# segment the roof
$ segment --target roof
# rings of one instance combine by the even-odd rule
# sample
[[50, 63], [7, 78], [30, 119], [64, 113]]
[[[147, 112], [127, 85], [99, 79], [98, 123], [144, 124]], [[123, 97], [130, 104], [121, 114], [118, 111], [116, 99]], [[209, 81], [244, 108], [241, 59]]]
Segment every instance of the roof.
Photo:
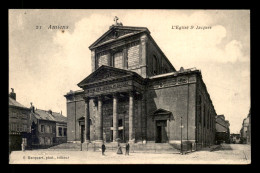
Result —
[[26, 109], [30, 109], [26, 107], [15, 100], [10, 97], [9, 98], [9, 106], [13, 106], [22, 108]]
[[71, 95], [75, 95], [80, 94], [84, 92], [84, 90], [78, 90], [74, 91], [70, 90], [70, 92], [68, 92], [63, 96], [66, 97]]
[[172, 76], [176, 76], [180, 74], [185, 74], [193, 72], [201, 72], [198, 70], [194, 67], [194, 68], [185, 69], [182, 71], [178, 70], [180, 71], [171, 72], [157, 75], [149, 77], [149, 79], [154, 79], [164, 77]]
[[[111, 42], [122, 39], [123, 38], [129, 37], [134, 35], [139, 34], [143, 32], [146, 32], [150, 34], [150, 31], [145, 27], [139, 27], [121, 26], [112, 26], [111, 28], [100, 37], [92, 44], [89, 47], [89, 49], [93, 49], [94, 48]], [[118, 31], [119, 32], [124, 31], [122, 32], [127, 31], [127, 32], [120, 36], [115, 38], [112, 38], [111, 35], [114, 31]]]
[[[147, 35], [151, 40], [154, 44], [157, 49], [158, 47], [159, 52], [165, 57], [165, 59], [169, 64], [174, 71], [177, 71], [169, 60], [165, 55], [161, 49], [157, 44], [150, 34], [150, 31], [145, 27], [137, 27], [129, 26], [113, 25], [111, 28], [100, 37], [92, 44], [89, 47], [90, 51], [91, 50], [100, 46], [106, 45], [106, 44], [114, 42], [120, 40], [124, 40], [122, 39], [127, 38], [138, 35], [143, 33], [147, 33]], [[119, 34], [115, 38], [114, 34], [117, 33]]]
[[67, 117], [64, 116], [58, 113], [54, 112], [53, 111], [51, 115], [48, 111], [44, 110], [38, 109], [36, 109], [34, 114], [35, 118], [42, 120], [46, 120], [58, 122], [67, 122]]
[[64, 116], [58, 113], [54, 112], [52, 112], [52, 115], [56, 121], [61, 122], [67, 122], [67, 117]]

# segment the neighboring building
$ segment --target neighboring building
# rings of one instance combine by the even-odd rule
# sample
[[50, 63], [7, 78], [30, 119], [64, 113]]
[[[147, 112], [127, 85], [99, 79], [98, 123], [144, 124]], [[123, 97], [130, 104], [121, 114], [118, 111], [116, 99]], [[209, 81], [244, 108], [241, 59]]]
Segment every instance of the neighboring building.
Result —
[[229, 125], [230, 127], [229, 121], [225, 120], [225, 116], [223, 115], [218, 115], [216, 118], [216, 132], [215, 136], [216, 135], [215, 139], [217, 144], [224, 143], [230, 143], [230, 134]]
[[26, 144], [26, 148], [30, 147], [30, 109], [24, 106], [18, 102], [16, 100], [16, 93], [15, 93], [13, 88], [12, 87], [12, 91], [9, 95], [9, 152], [16, 150], [21, 150], [21, 147], [22, 141]]
[[[48, 147], [61, 143], [67, 142], [66, 131], [67, 124], [66, 119], [67, 118], [58, 113], [52, 112], [51, 110], [47, 111], [39, 109], [34, 109], [34, 106], [31, 106], [32, 114], [32, 144], [34, 148], [38, 148], [36, 147], [43, 148]], [[61, 129], [61, 135], [60, 132], [60, 127]]]
[[249, 120], [248, 131], [247, 143], [250, 144], [251, 144], [251, 108], [250, 108], [248, 116]]
[[[200, 71], [195, 69], [184, 69], [176, 70], [151, 36], [149, 30], [144, 27], [128, 27], [117, 23], [111, 26], [109, 30], [90, 46], [91, 53], [92, 73], [77, 85], [83, 90], [75, 91], [71, 91], [65, 95], [67, 102], [68, 134], [68, 141], [102, 142], [103, 140], [107, 142], [114, 142], [118, 140], [134, 142], [149, 142], [181, 144], [181, 137], [183, 142], [188, 141], [200, 147], [206, 146], [214, 144], [215, 138], [215, 119], [216, 113]], [[181, 120], [183, 126], [181, 135]]]
[[236, 144], [240, 143], [240, 134], [236, 134], [232, 133], [234, 134], [230, 134], [230, 142], [234, 144]]
[[251, 108], [248, 115], [248, 116], [243, 120], [242, 127], [240, 131], [241, 139], [241, 143], [246, 144], [250, 144], [251, 142]]
[[56, 138], [55, 142], [56, 144], [65, 143], [67, 142], [67, 117], [64, 117], [61, 112], [60, 114], [55, 112], [52, 112], [52, 116], [53, 116], [56, 122]]

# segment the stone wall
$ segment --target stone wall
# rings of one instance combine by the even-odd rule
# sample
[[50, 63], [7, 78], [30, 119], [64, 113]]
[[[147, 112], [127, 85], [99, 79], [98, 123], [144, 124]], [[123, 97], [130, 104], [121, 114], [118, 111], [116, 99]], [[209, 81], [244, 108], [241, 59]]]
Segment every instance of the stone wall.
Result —
[[[200, 74], [197, 77], [197, 106], [197, 133], [197, 143], [202, 147], [210, 145], [213, 145], [215, 140], [215, 128], [216, 130], [215, 118], [217, 115], [214, 108], [213, 104], [210, 98], [210, 96]], [[201, 101], [200, 105], [199, 103], [199, 98]]]
[[80, 141], [80, 129], [78, 121], [79, 118], [83, 116], [84, 118], [85, 114], [85, 102], [82, 94], [78, 94], [75, 96], [70, 96], [72, 97], [68, 100], [67, 101], [67, 116], [68, 120], [67, 127], [67, 136], [68, 136], [67, 140], [70, 141]]
[[149, 39], [148, 38], [147, 49], [147, 59], [146, 64], [148, 68], [147, 69], [147, 75], [148, 77], [156, 75], [153, 72], [153, 56], [157, 56], [156, 57], [158, 61], [158, 74], [166, 73], [165, 70], [166, 68], [167, 70], [167, 72], [173, 72], [174, 70], [173, 68], [172, 70], [170, 63], [166, 61], [166, 57], [162, 54], [152, 41]]
[[[155, 123], [150, 116], [151, 112], [152, 112], [160, 108], [172, 112], [173, 120], [168, 121], [167, 126], [167, 130], [168, 138], [169, 142], [173, 143], [177, 141], [180, 141], [181, 137], [181, 131], [180, 127], [181, 123], [181, 116], [182, 118], [182, 123], [184, 127], [182, 130], [182, 140], [190, 140], [195, 141], [195, 106], [196, 84], [194, 80], [194, 76], [183, 76], [179, 77], [173, 77], [169, 78], [161, 85], [157, 85], [157, 82], [163, 81], [163, 79], [159, 79], [155, 81], [150, 81], [146, 96], [147, 98], [147, 114], [148, 118], [147, 123], [147, 141], [155, 141]], [[178, 83], [179, 80], [185, 78], [187, 82], [189, 81], [190, 83]], [[176, 81], [175, 86], [172, 82], [169, 86], [170, 81]]]

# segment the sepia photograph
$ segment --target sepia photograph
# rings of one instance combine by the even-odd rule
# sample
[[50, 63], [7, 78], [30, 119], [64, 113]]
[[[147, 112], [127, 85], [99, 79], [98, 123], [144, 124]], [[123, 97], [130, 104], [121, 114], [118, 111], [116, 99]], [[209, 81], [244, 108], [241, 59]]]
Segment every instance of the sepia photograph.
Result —
[[9, 107], [8, 123], [9, 133], [9, 164], [219, 164], [246, 165], [251, 164], [251, 142], [250, 39], [250, 10], [243, 9], [231, 10], [145, 9], [8, 9], [8, 23]]

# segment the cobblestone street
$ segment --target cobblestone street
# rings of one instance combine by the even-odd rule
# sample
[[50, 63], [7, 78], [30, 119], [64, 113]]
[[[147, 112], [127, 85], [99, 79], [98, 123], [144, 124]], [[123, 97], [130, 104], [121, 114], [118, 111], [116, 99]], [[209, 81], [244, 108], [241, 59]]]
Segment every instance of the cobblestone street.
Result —
[[55, 150], [46, 149], [29, 151], [16, 151], [11, 153], [10, 158], [10, 164], [251, 164], [251, 149], [250, 145], [232, 144], [223, 144], [220, 149], [212, 152], [206, 149], [202, 151], [193, 152], [185, 155], [175, 154], [136, 153], [132, 153], [128, 156], [123, 155], [119, 155], [114, 152], [109, 151], [105, 153], [105, 156], [102, 156], [101, 152], [87, 151], [77, 151]]

